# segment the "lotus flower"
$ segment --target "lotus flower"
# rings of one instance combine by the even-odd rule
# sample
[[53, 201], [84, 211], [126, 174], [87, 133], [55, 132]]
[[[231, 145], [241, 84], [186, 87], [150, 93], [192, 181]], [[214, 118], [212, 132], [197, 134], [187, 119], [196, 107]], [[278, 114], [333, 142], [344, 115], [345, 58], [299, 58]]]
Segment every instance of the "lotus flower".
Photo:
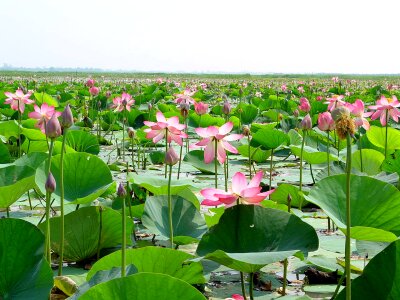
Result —
[[[198, 135], [203, 138], [202, 140], [192, 146], [193, 147], [205, 147], [204, 154], [204, 160], [206, 164], [211, 163], [214, 159], [216, 154], [218, 160], [221, 164], [225, 162], [226, 158], [226, 150], [232, 153], [237, 154], [238, 150], [229, 143], [229, 141], [233, 141], [241, 139], [244, 136], [241, 134], [235, 134], [227, 135], [232, 130], [233, 126], [233, 122], [228, 122], [220, 127], [212, 126], [205, 128], [196, 128], [195, 130]], [[215, 151], [215, 143], [217, 143], [217, 151]]]
[[309, 102], [307, 98], [303, 97], [301, 98], [300, 99], [300, 105], [297, 107], [302, 111], [308, 113], [310, 111], [311, 107]]
[[30, 118], [38, 120], [38, 121], [35, 125], [35, 127], [40, 128], [43, 133], [45, 134], [45, 125], [50, 119], [54, 114], [56, 118], [57, 117], [58, 117], [62, 114], [59, 112], [55, 111], [55, 109], [53, 106], [49, 106], [47, 103], [43, 103], [40, 107], [35, 104], [34, 107], [34, 111], [29, 113], [28, 115]]
[[192, 97], [194, 93], [189, 89], [188, 88], [184, 90], [183, 93], [179, 94], [175, 94], [176, 100], [175, 98], [175, 103], [181, 104], [180, 103], [192, 104], [194, 103], [194, 99]]
[[156, 143], [162, 139], [167, 135], [167, 143], [171, 143], [172, 140], [181, 146], [183, 145], [182, 138], [187, 138], [187, 134], [181, 131], [187, 126], [179, 123], [179, 118], [176, 116], [166, 119], [162, 112], [158, 111], [156, 115], [157, 122], [145, 121], [144, 120], [144, 124], [151, 127], [143, 131], [147, 133], [146, 138], [153, 140], [153, 143]]
[[342, 95], [335, 95], [331, 98], [327, 98], [327, 102], [323, 102], [326, 104], [328, 104], [328, 111], [331, 111], [337, 107], [341, 106], [345, 106], [346, 102], [342, 100], [345, 97]]
[[125, 108], [127, 111], [131, 111], [131, 107], [135, 102], [135, 101], [130, 94], [126, 93], [122, 93], [121, 97], [117, 97], [113, 99], [113, 103], [110, 108], [114, 108], [114, 112], [122, 112]]
[[362, 100], [358, 99], [352, 104], [350, 104], [348, 108], [350, 109], [351, 113], [355, 116], [354, 120], [357, 127], [362, 127], [366, 130], [369, 130], [370, 126], [369, 121], [365, 118], [370, 116], [374, 113], [372, 112], [365, 112], [364, 109], [364, 104]]
[[34, 103], [34, 101], [28, 98], [32, 95], [32, 91], [28, 91], [26, 95], [21, 89], [17, 89], [15, 93], [16, 94], [14, 94], [10, 92], [5, 92], [5, 94], [8, 98], [6, 99], [4, 103], [6, 104], [10, 104], [12, 110], [18, 110], [22, 113], [24, 113], [25, 105], [26, 104], [30, 104]]
[[231, 188], [227, 193], [223, 190], [212, 188], [207, 188], [200, 191], [201, 195], [205, 198], [204, 199], [201, 204], [203, 205], [210, 206], [224, 205], [228, 207], [236, 204], [237, 202], [241, 204], [249, 204], [258, 205], [263, 200], [270, 194], [275, 190], [271, 190], [267, 192], [260, 193], [261, 191], [260, 183], [262, 179], [263, 175], [262, 170], [255, 175], [248, 185], [244, 174], [240, 172], [235, 173], [232, 179], [232, 184]]
[[305, 91], [303, 86], [300, 86], [296, 89], [298, 89], [299, 93], [304, 93]]
[[99, 93], [99, 88], [94, 86], [93, 86], [89, 88], [89, 93], [93, 96], [97, 96]]
[[388, 115], [388, 120], [390, 117], [396, 122], [398, 122], [400, 114], [400, 111], [396, 108], [400, 107], [400, 103], [397, 98], [396, 96], [392, 96], [392, 98], [386, 98], [383, 94], [381, 97], [374, 106], [369, 106], [369, 108], [376, 111], [371, 115], [371, 119], [374, 120], [380, 117], [380, 121], [382, 125], [382, 126], [386, 126], [386, 111]]
[[311, 118], [309, 114], [307, 114], [303, 119], [300, 124], [300, 128], [303, 130], [308, 130], [312, 129], [312, 122]]
[[87, 80], [86, 84], [89, 88], [93, 87], [95, 83], [94, 79], [91, 78]]

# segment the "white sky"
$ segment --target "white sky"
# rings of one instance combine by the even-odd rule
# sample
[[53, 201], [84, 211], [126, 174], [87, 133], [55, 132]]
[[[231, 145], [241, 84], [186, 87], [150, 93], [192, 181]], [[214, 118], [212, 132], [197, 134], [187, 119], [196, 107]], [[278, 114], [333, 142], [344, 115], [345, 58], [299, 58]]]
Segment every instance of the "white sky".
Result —
[[87, 67], [147, 71], [221, 72], [282, 73], [400, 73], [400, 0], [363, 1], [355, 0], [249, 0], [245, 1], [227, 0], [141, 0], [68, 0], [0, 0], [0, 26], [1, 30], [0, 65], [6, 63], [21, 67]]

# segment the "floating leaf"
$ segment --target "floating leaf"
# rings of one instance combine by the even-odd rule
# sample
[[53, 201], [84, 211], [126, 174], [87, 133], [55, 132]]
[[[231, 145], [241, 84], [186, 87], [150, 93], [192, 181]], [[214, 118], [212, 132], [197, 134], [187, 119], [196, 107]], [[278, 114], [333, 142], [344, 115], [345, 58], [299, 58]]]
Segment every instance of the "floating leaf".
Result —
[[285, 212], [279, 210], [250, 205], [236, 205], [236, 206], [226, 209], [218, 224], [212, 227], [202, 238], [197, 249], [197, 254], [207, 259], [213, 260], [230, 268], [241, 271], [251, 273], [257, 271], [265, 265], [282, 260], [299, 252], [306, 254], [310, 251], [315, 251], [318, 247], [318, 238], [313, 227], [303, 221], [295, 215]]
[[279, 130], [275, 129], [261, 129], [256, 132], [253, 136], [252, 140], [251, 141], [251, 145], [255, 147], [261, 146], [265, 148], [266, 149], [275, 149], [282, 145], [287, 143], [288, 141], [288, 136], [283, 132]]
[[[174, 238], [175, 243], [180, 244], [180, 237], [191, 237], [191, 239], [185, 239], [185, 244], [187, 240], [193, 242], [202, 236], [207, 229], [206, 223], [200, 213], [192, 203], [181, 197], [176, 196], [172, 196], [172, 218]], [[168, 201], [167, 196], [155, 196], [153, 197], [149, 197], [146, 201], [144, 212], [142, 218], [142, 224], [153, 233], [158, 234], [166, 238], [170, 237], [168, 210]]]
[[[390, 242], [397, 238], [400, 234], [400, 218], [398, 218], [400, 211], [400, 192], [392, 185], [370, 177], [353, 175], [352, 174], [350, 184], [351, 188], [350, 192], [351, 206], [351, 237], [357, 239], [375, 241]], [[309, 201], [321, 207], [339, 228], [344, 231], [346, 227], [346, 175], [334, 175], [323, 179], [316, 184], [311, 190], [309, 195], [304, 197]]]
[[89, 300], [96, 299], [100, 300], [117, 299], [147, 300], [158, 299], [181, 300], [205, 300], [206, 298], [195, 288], [186, 282], [168, 275], [155, 273], [138, 273], [127, 277], [114, 279], [97, 285], [90, 289], [79, 298], [81, 300]]
[[34, 296], [35, 299], [47, 299], [53, 284], [53, 273], [48, 263], [44, 257], [44, 236], [38, 228], [25, 220], [6, 218], [8, 219], [0, 219], [0, 295], [0, 299], [10, 299], [21, 300], [30, 299]]

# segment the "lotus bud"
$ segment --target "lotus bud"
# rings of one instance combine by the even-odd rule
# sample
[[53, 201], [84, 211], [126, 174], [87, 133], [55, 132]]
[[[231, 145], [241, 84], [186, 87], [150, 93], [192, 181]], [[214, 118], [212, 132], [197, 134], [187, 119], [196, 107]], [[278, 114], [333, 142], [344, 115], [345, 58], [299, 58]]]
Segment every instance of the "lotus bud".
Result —
[[226, 100], [225, 100], [222, 110], [222, 111], [225, 115], [229, 115], [231, 111], [231, 104]]
[[106, 93], [106, 97], [109, 98], [110, 98], [112, 93], [110, 92], [112, 91], [107, 91]]
[[242, 129], [242, 132], [244, 136], [249, 136], [251, 132], [250, 131], [250, 130], [249, 126], [245, 125], [244, 125]]
[[45, 129], [46, 136], [52, 139], [54, 139], [61, 135], [61, 126], [59, 121], [55, 114], [53, 114], [53, 115], [50, 119], [46, 124]]
[[311, 118], [309, 114], [307, 114], [303, 119], [301, 122], [300, 127], [303, 130], [310, 130], [312, 127], [312, 122]]
[[208, 109], [208, 104], [206, 104], [202, 102], [196, 102], [194, 103], [195, 111], [198, 115], [203, 115], [207, 113]]
[[61, 125], [63, 129], [71, 127], [74, 123], [72, 112], [68, 103], [67, 106], [66, 106], [61, 114], [61, 120], [60, 125]]
[[101, 109], [102, 103], [100, 100], [97, 102], [97, 105], [98, 109]]
[[129, 138], [133, 139], [133, 137], [134, 139], [136, 135], [136, 131], [131, 127], [128, 127], [127, 130], [127, 131]]
[[293, 111], [294, 118], [295, 116], [297, 118], [299, 116], [299, 112], [297, 109]]
[[166, 153], [165, 158], [165, 163], [170, 166], [172, 166], [176, 164], [179, 160], [179, 157], [172, 147], [169, 147], [169, 148]]
[[118, 197], [123, 198], [127, 195], [127, 193], [122, 183], [119, 183], [117, 190], [117, 193]]
[[53, 193], [55, 191], [56, 187], [56, 182], [54, 177], [50, 171], [47, 178], [47, 179], [45, 183], [45, 188], [46, 192], [51, 193]]
[[152, 103], [149, 102], [148, 105], [148, 109], [149, 111], [152, 110], [153, 106]]

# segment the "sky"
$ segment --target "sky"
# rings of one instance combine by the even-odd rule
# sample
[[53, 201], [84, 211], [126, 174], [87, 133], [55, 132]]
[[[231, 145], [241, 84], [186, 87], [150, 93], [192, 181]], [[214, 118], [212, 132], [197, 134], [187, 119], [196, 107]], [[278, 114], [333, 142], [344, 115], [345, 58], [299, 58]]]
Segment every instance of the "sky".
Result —
[[20, 67], [43, 67], [100, 68], [108, 70], [122, 70], [175, 72], [238, 73], [352, 73], [386, 74], [400, 73], [400, 44], [399, 40], [400, 16], [400, 0], [363, 1], [355, 0], [250, 0], [245, 1], [229, 0], [105, 0], [0, 0], [0, 26], [1, 30], [0, 65], [5, 63]]

